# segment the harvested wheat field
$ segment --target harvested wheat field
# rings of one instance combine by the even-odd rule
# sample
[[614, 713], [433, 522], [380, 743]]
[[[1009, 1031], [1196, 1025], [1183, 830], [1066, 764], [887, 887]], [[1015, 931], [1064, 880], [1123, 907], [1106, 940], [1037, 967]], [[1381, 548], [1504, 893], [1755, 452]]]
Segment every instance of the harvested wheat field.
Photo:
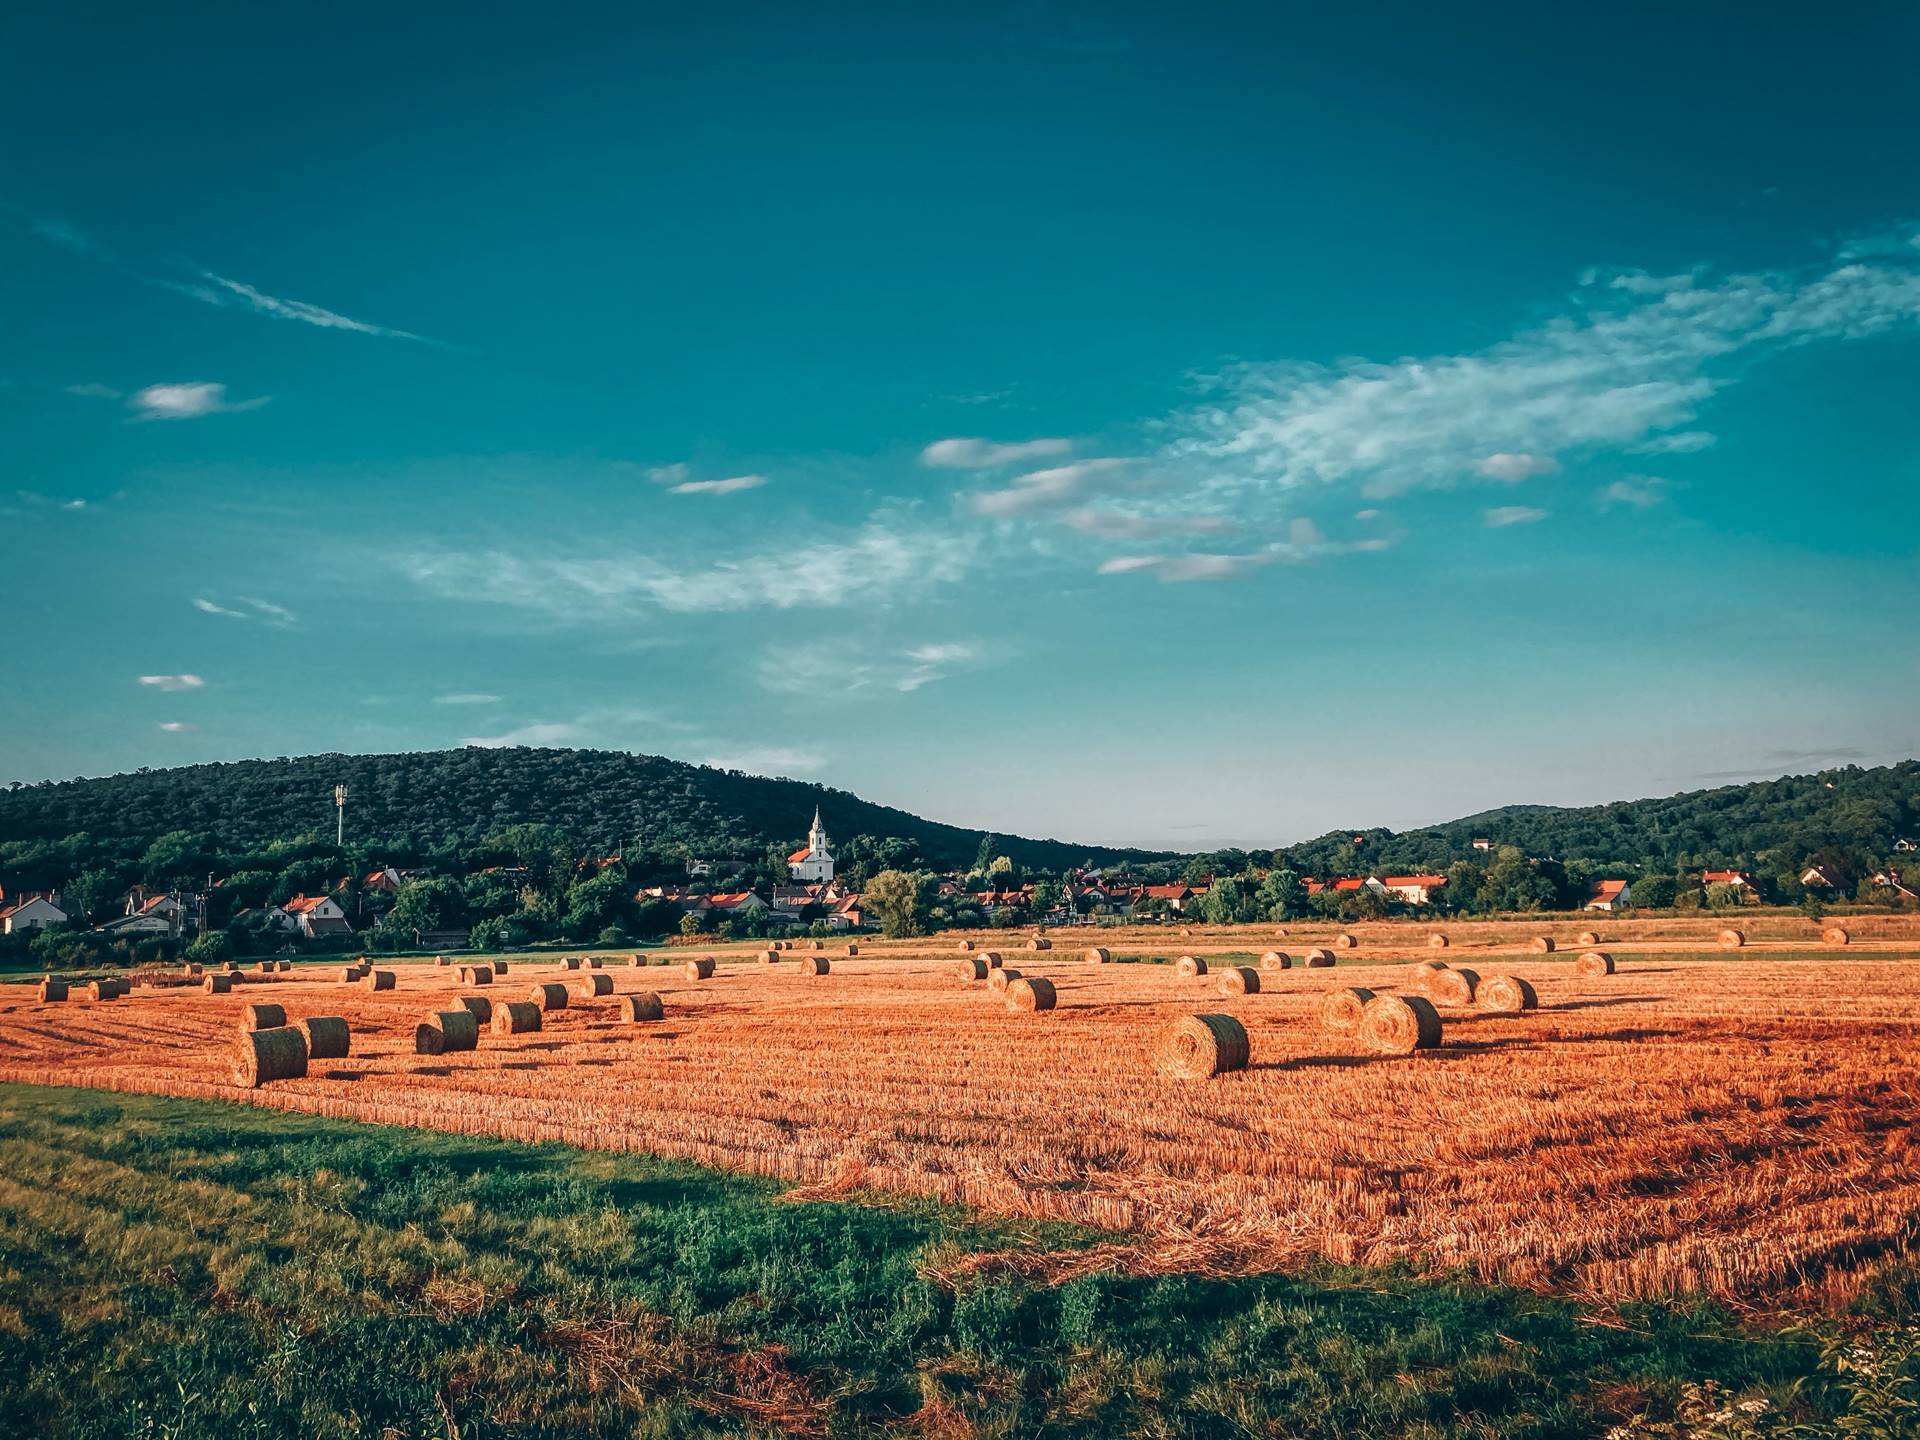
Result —
[[[400, 964], [393, 991], [338, 984], [335, 969], [249, 978], [230, 994], [141, 987], [114, 1003], [42, 1002], [27, 984], [0, 988], [0, 1079], [251, 1101], [309, 1113], [682, 1157], [838, 1193], [865, 1186], [1109, 1228], [1139, 1237], [1126, 1262], [1137, 1268], [1273, 1269], [1316, 1255], [1371, 1264], [1407, 1256], [1521, 1284], [1605, 1297], [1686, 1294], [1838, 1305], [1876, 1268], [1920, 1243], [1920, 964], [1864, 954], [1770, 961], [1758, 945], [1716, 962], [1626, 956], [1612, 975], [1580, 977], [1572, 955], [1514, 955], [1499, 967], [1537, 990], [1539, 1008], [1512, 1014], [1441, 1004], [1442, 1044], [1410, 1055], [1379, 1056], [1320, 1022], [1327, 992], [1356, 985], [1385, 996], [1419, 993], [1411, 965], [1371, 963], [1363, 945], [1333, 970], [1264, 970], [1257, 993], [1227, 993], [1165, 965], [1087, 964], [1076, 949], [1028, 954], [1021, 972], [1053, 982], [1057, 1009], [1012, 1011], [994, 990], [955, 979], [951, 947], [925, 960], [863, 955], [806, 978], [795, 967], [725, 964], [703, 982], [666, 967], [618, 973], [611, 996], [574, 998], [527, 1033], [485, 1032], [473, 1053], [415, 1054], [415, 1028], [462, 993], [452, 970]], [[353, 1029], [351, 1059], [315, 1062], [304, 1077], [243, 1091], [230, 1078], [242, 1011], [270, 997], [296, 1026], [311, 1015], [342, 1015]], [[1168, 1080], [1155, 1069], [1154, 1049], [1175, 1019], [1199, 1013], [1232, 1015], [1249, 1035], [1249, 1066], [1202, 1081]], [[665, 1018], [640, 1027], [623, 1018], [622, 995], [657, 991]], [[566, 973], [551, 965], [514, 963], [515, 993]]]

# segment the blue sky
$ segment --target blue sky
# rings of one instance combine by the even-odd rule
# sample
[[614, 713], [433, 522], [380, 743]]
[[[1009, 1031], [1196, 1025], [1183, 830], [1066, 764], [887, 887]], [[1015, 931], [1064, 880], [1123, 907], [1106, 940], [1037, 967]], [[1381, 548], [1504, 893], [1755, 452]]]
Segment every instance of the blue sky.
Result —
[[12, 641], [0, 703], [0, 782], [259, 755], [533, 742], [627, 748], [822, 780], [938, 818], [1016, 832], [1156, 845], [1276, 844], [1344, 824], [1412, 825], [1507, 802], [1582, 803], [1920, 752], [1915, 496], [1920, 474], [1920, 152], [1910, 143], [1920, 15], [1889, 4], [1839, 27], [1724, 9], [1359, 8], [1334, 18], [1255, 7], [656, 8], [555, 6], [527, 13], [209, 5], [112, 17], [29, 3], [0, 16], [0, 170], [0, 587]]

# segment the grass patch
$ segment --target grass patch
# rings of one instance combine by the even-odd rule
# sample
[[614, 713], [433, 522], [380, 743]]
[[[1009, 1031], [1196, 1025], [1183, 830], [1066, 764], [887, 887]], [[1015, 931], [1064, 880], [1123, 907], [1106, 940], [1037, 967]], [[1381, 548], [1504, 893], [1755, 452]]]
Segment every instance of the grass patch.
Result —
[[973, 1252], [1076, 1247], [1103, 1238], [1057, 1226], [992, 1223], [918, 1201], [783, 1203], [779, 1186], [669, 1162], [310, 1118], [237, 1105], [0, 1085], [0, 1432], [12, 1437], [454, 1437], [774, 1435], [1587, 1437], [1638, 1414], [1672, 1418], [1695, 1380], [1768, 1396], [1777, 1413], [1821, 1424], [1846, 1401], [1806, 1339], [1744, 1330], [1717, 1308], [1634, 1307], [1596, 1322], [1573, 1303], [1403, 1273], [1342, 1269], [1244, 1279], [1087, 1277], [1048, 1287], [991, 1265], [952, 1285], [939, 1279]]

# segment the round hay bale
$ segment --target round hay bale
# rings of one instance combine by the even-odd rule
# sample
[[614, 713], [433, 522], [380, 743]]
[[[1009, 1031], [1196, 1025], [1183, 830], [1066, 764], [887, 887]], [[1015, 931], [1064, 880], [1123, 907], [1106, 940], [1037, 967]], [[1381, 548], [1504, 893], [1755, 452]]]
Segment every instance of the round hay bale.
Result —
[[1536, 990], [1530, 982], [1520, 977], [1504, 974], [1489, 976], [1478, 988], [1477, 999], [1481, 1009], [1499, 1013], [1518, 1013], [1537, 1008], [1538, 998]]
[[[224, 963], [223, 969], [228, 973], [235, 974], [239, 974], [242, 968], [239, 962], [234, 960], [230, 960]], [[361, 963], [364, 965], [364, 959]]]
[[809, 942], [808, 948], [815, 951], [819, 951], [824, 949], [824, 942], [818, 939], [814, 939]]
[[1277, 927], [1273, 933], [1278, 938], [1286, 938], [1288, 933], [1287, 927]]
[[1051, 938], [1045, 936], [1034, 936], [1028, 943], [1029, 950], [1039, 952], [1049, 951], [1053, 948]]
[[395, 972], [388, 970], [372, 970], [363, 972], [363, 982], [371, 989], [377, 991], [396, 989], [397, 977]]
[[1359, 943], [1357, 937], [1349, 933], [1343, 933], [1335, 937], [1334, 944], [1335, 948], [1344, 950], [1357, 948]]
[[257, 961], [253, 970], [258, 974], [266, 974], [277, 973], [277, 962], [272, 959]]
[[1271, 950], [1262, 955], [1261, 962], [1261, 968], [1268, 970], [1283, 971], [1291, 968], [1292, 962], [1291, 956], [1284, 952], [1276, 950]]
[[49, 975], [43, 978], [37, 989], [38, 999], [42, 1002], [63, 1002], [69, 1000], [70, 990], [69, 982], [64, 979], [56, 978]]
[[998, 992], [1005, 992], [1012, 982], [1022, 978], [1022, 972], [1012, 969], [1003, 968], [990, 970], [987, 976], [988, 989]]
[[1590, 951], [1581, 955], [1574, 966], [1576, 974], [1585, 978], [1598, 978], [1615, 973], [1614, 961], [1609, 953], [1598, 951]]
[[443, 968], [450, 966], [451, 962], [449, 957], [445, 955], [437, 955], [434, 959], [434, 966]]
[[509, 963], [504, 960], [496, 960], [489, 963], [496, 977], [506, 975], [509, 970]]
[[460, 1009], [434, 1012], [415, 1028], [415, 1049], [417, 1054], [436, 1055], [477, 1049], [478, 1040], [478, 1022], [470, 1010]]
[[230, 993], [232, 986], [232, 977], [224, 972], [206, 975], [203, 985], [204, 992], [211, 994], [223, 994]]
[[988, 951], [982, 953], [980, 958], [985, 962], [989, 971], [1001, 968], [1003, 964], [1002, 956], [996, 951]]
[[478, 986], [491, 985], [493, 978], [493, 969], [488, 965], [460, 966], [459, 977], [461, 982]]
[[1464, 1007], [1472, 1004], [1478, 987], [1479, 977], [1473, 970], [1462, 968], [1446, 968], [1431, 972], [1423, 980], [1422, 987], [1424, 995], [1436, 1005]]
[[684, 967], [687, 978], [694, 980], [702, 980], [713, 977], [714, 969], [714, 960], [710, 957], [702, 957], [688, 961]]
[[1355, 1033], [1359, 1030], [1365, 1005], [1374, 998], [1374, 991], [1361, 987], [1346, 987], [1329, 992], [1323, 999], [1320, 1012], [1321, 1024], [1328, 1030], [1343, 1033]]
[[1330, 951], [1323, 948], [1316, 948], [1306, 953], [1303, 963], [1306, 968], [1331, 968], [1336, 964], [1335, 957]]
[[1207, 974], [1208, 968], [1205, 959], [1191, 955], [1183, 955], [1178, 958], [1175, 968], [1178, 976], [1185, 978], [1194, 978]]
[[1449, 937], [1443, 933], [1436, 932], [1430, 935], [1427, 943], [1430, 949], [1447, 949], [1451, 943]]
[[586, 964], [588, 968], [596, 970], [603, 968], [603, 957], [597, 956], [593, 956], [586, 959]]
[[1220, 973], [1217, 987], [1222, 994], [1249, 994], [1258, 993], [1260, 989], [1260, 972], [1252, 967], [1228, 967]]
[[1556, 947], [1553, 939], [1548, 936], [1535, 936], [1529, 942], [1528, 948], [1532, 953], [1545, 954], [1553, 953]]
[[808, 955], [802, 959], [800, 973], [807, 976], [822, 976], [830, 973], [830, 961], [825, 955]]
[[1431, 1002], [1419, 996], [1375, 995], [1363, 1008], [1359, 1034], [1361, 1041], [1376, 1053], [1406, 1055], [1417, 1050], [1439, 1046], [1442, 1036], [1441, 1018]]
[[604, 973], [588, 973], [582, 975], [577, 982], [577, 993], [583, 998], [597, 998], [609, 995], [613, 992], [613, 977]]
[[859, 952], [857, 943], [848, 943], [845, 947], [844, 953], [848, 957], [856, 957]]
[[630, 954], [627, 959], [627, 964], [629, 968], [639, 968], [646, 965], [646, 960], [641, 954]]
[[780, 957], [776, 949], [770, 948], [760, 953], [759, 964], [770, 965], [778, 963]]
[[344, 984], [354, 983], [363, 977], [359, 967], [350, 965], [342, 969], [340, 976], [340, 982]]
[[664, 1007], [660, 996], [653, 992], [641, 992], [623, 996], [618, 1006], [619, 1017], [630, 1023], [656, 1022], [664, 1019]]
[[1156, 1069], [1167, 1077], [1180, 1080], [1202, 1080], [1230, 1071], [1245, 1069], [1249, 1056], [1249, 1042], [1244, 1026], [1231, 1015], [1200, 1014], [1180, 1018], [1163, 1031], [1154, 1048], [1153, 1058]]
[[534, 986], [530, 993], [530, 1001], [544, 1010], [556, 1010], [568, 1008], [568, 994], [565, 984], [560, 982], [542, 982]]
[[1183, 936], [1191, 936], [1193, 932], [1191, 927], [1183, 924], [1180, 928], [1180, 934]]
[[256, 1002], [243, 1006], [240, 1019], [240, 1028], [247, 1030], [277, 1029], [286, 1027], [287, 1020], [284, 1008], [280, 1004]]
[[1745, 943], [1744, 933], [1738, 929], [1729, 927], [1720, 931], [1717, 938], [1718, 943], [1721, 948], [1733, 949], [1743, 947]]
[[477, 1024], [483, 1026], [490, 1023], [493, 1009], [492, 1001], [488, 997], [474, 996], [462, 996], [457, 999], [458, 1004], [472, 1014]]
[[1416, 963], [1410, 968], [1416, 983], [1424, 983], [1425, 977], [1433, 973], [1449, 968], [1446, 961], [1430, 960]]
[[1037, 977], [1023, 977], [1009, 983], [1006, 989], [1006, 1005], [1010, 1012], [1025, 1011], [1029, 1012], [1050, 1011], [1056, 1007], [1057, 995], [1054, 985], [1049, 979]]
[[297, 1027], [280, 1027], [272, 1029], [245, 1031], [239, 1037], [232, 1068], [232, 1077], [235, 1084], [251, 1088], [276, 1080], [299, 1078], [306, 1076], [309, 1057], [305, 1033]]
[[1576, 936], [1576, 945], [1585, 948], [1597, 947], [1601, 942], [1601, 938], [1597, 932], [1588, 929]]
[[975, 941], [968, 939], [963, 939], [958, 942], [957, 950], [961, 953], [971, 953], [975, 948]]
[[491, 1024], [495, 1034], [515, 1034], [540, 1031], [541, 1026], [541, 1005], [533, 1002], [509, 1001], [494, 1006]]
[[350, 1028], [346, 1018], [332, 1016], [314, 1016], [301, 1021], [299, 1027], [304, 1035], [309, 1059], [334, 1059], [347, 1058], [350, 1051]]
[[578, 971], [581, 967], [581, 961], [579, 957], [562, 957], [560, 963], [563, 968], [572, 971]]
[[984, 959], [977, 957], [964, 957], [955, 962], [954, 971], [957, 978], [966, 983], [973, 983], [986, 979], [990, 970]]
[[1822, 941], [1829, 946], [1844, 946], [1850, 943], [1850, 936], [1848, 931], [1842, 927], [1836, 925], [1826, 927], [1822, 932]]
[[1105, 964], [1110, 963], [1112, 957], [1110, 951], [1103, 947], [1092, 947], [1086, 950], [1084, 958], [1088, 964]]
[[195, 979], [202, 978], [203, 968], [201, 964], [192, 962], [182, 965], [181, 972], [185, 977]]

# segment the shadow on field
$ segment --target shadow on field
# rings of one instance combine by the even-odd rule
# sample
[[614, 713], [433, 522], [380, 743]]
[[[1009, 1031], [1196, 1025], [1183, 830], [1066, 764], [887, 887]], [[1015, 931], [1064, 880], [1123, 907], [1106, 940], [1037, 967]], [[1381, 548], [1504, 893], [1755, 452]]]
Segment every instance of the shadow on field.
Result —
[[1574, 1011], [1637, 1004], [1657, 1003], [1660, 997], [1651, 995], [1634, 995], [1613, 997], [1601, 999], [1565, 1002], [1555, 1005], [1538, 1007], [1545, 1011]]
[[366, 1072], [346, 1070], [330, 1070], [323, 1073], [322, 1078], [335, 1081], [356, 1082], [365, 1078]]
[[1250, 1071], [1269, 1070], [1277, 1071], [1298, 1070], [1317, 1068], [1356, 1068], [1370, 1064], [1377, 1060], [1399, 1058], [1387, 1056], [1357, 1055], [1299, 1056], [1285, 1061], [1249, 1063], [1245, 1068]]

